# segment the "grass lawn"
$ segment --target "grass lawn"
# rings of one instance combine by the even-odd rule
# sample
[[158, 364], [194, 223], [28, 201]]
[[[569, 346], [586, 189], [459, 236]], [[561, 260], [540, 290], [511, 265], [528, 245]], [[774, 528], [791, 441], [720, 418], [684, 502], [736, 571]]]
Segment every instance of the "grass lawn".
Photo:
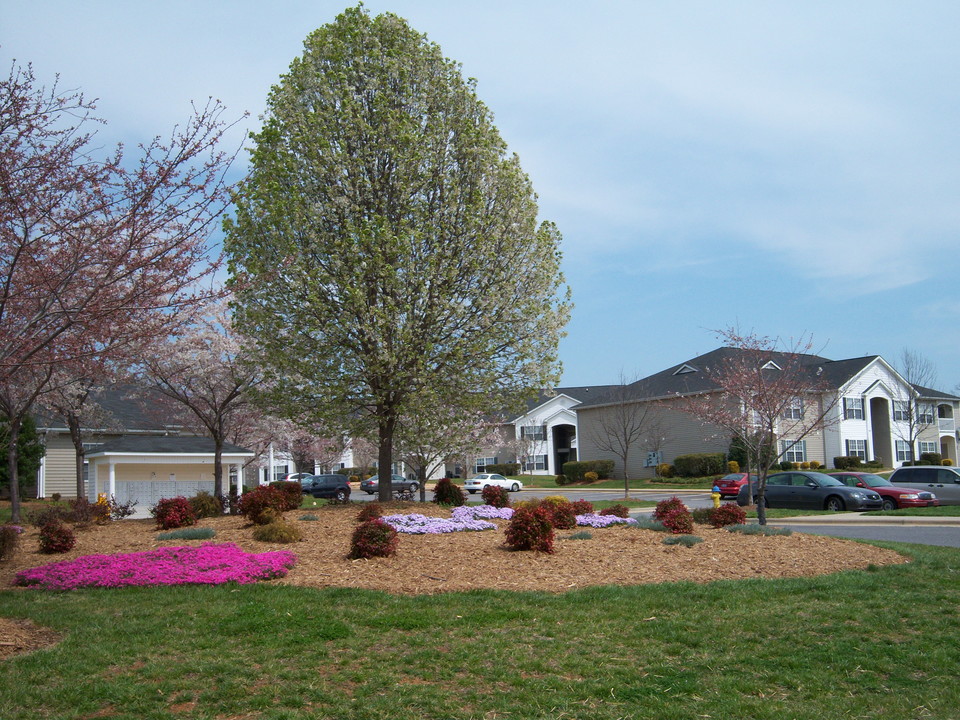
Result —
[[[624, 490], [624, 479], [613, 479], [599, 480], [593, 483], [583, 483], [558, 486], [555, 481], [553, 476], [515, 476], [523, 484], [524, 488], [559, 489], [571, 490], [582, 489], [613, 489]], [[674, 478], [655, 481], [651, 479], [631, 479], [629, 483], [630, 489], [641, 489], [668, 490], [672, 488], [695, 489], [711, 489], [715, 478]]]
[[204, 718], [310, 719], [317, 718], [389, 719], [558, 718], [600, 720], [619, 718], [683, 719], [700, 717], [784, 720], [850, 717], [897, 720], [905, 718], [957, 718], [960, 705], [960, 549], [885, 544], [913, 556], [913, 563], [814, 578], [593, 588], [560, 595], [485, 591], [407, 598], [359, 590], [320, 590], [274, 585], [86, 590], [67, 593], [0, 590], [0, 615], [30, 619], [65, 634], [59, 646], [0, 662], [0, 706], [4, 720], [101, 717], [135, 719]]

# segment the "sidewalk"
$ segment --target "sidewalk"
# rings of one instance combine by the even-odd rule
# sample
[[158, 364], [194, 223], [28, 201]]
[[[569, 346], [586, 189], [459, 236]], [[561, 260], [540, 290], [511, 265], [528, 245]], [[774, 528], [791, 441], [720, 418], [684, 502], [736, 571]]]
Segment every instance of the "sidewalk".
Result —
[[772, 525], [783, 524], [841, 525], [912, 525], [935, 526], [953, 526], [960, 527], [960, 516], [880, 516], [867, 512], [841, 512], [821, 515], [808, 515], [785, 518], [769, 518], [767, 523]]

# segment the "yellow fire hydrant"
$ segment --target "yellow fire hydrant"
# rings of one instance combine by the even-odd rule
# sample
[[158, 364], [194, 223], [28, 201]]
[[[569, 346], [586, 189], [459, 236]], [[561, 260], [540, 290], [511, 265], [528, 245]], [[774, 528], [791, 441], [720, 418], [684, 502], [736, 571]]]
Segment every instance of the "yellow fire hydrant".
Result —
[[711, 500], [712, 498], [714, 508], [720, 508], [720, 501], [721, 497], [720, 490], [718, 486], [713, 486], [711, 494]]

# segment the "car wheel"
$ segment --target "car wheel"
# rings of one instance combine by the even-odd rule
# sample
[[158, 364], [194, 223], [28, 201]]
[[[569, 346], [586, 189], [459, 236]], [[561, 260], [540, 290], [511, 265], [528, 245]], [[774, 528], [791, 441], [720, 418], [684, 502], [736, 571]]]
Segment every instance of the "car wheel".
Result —
[[831, 496], [826, 500], [825, 507], [826, 510], [834, 512], [845, 511], [845, 505], [842, 499], [836, 496]]
[[471, 494], [475, 494], [477, 491], [473, 489], [471, 489], [467, 491], [469, 492], [467, 493]]
[[885, 510], [894, 510], [898, 508], [897, 502], [891, 498], [883, 498], [882, 509]]
[[338, 502], [345, 502], [349, 497], [349, 492], [345, 489], [341, 488], [336, 491], [335, 497]]
[[366, 490], [365, 492], [369, 495], [373, 495], [374, 493], [374, 492], [370, 490]]
[[518, 492], [520, 489], [519, 485], [516, 483], [514, 483], [511, 487], [511, 491], [514, 492]]
[[410, 484], [409, 489], [410, 492], [416, 492], [419, 488], [419, 484], [415, 482]]

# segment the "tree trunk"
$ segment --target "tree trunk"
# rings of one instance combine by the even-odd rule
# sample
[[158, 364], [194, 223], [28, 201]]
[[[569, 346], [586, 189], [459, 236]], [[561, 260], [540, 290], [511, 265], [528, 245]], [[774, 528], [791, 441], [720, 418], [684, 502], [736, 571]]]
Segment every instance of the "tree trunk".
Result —
[[223, 477], [222, 456], [223, 440], [222, 436], [214, 437], [215, 447], [214, 482], [214, 496], [220, 500], [224, 499], [223, 486]]
[[629, 453], [625, 452], [622, 458], [623, 462], [624, 472], [624, 498], [625, 500], [629, 499], [629, 480], [627, 466], [627, 462], [628, 454]]
[[426, 502], [425, 495], [426, 491], [425, 487], [426, 483], [426, 466], [424, 465], [419, 467], [417, 471], [419, 486], [420, 502]]
[[392, 484], [391, 480], [393, 456], [393, 437], [395, 425], [395, 419], [390, 415], [386, 417], [381, 416], [378, 427], [378, 499], [382, 502], [388, 502], [392, 500]]
[[83, 472], [85, 452], [83, 447], [82, 436], [79, 417], [72, 413], [67, 413], [66, 417], [71, 438], [74, 446], [75, 452], [76, 493], [78, 498], [86, 497], [84, 478]]
[[21, 521], [18, 469], [17, 465], [18, 455], [18, 444], [21, 421], [19, 417], [9, 417], [8, 450], [7, 456], [8, 468], [8, 475], [10, 483], [11, 522], [15, 524]]

